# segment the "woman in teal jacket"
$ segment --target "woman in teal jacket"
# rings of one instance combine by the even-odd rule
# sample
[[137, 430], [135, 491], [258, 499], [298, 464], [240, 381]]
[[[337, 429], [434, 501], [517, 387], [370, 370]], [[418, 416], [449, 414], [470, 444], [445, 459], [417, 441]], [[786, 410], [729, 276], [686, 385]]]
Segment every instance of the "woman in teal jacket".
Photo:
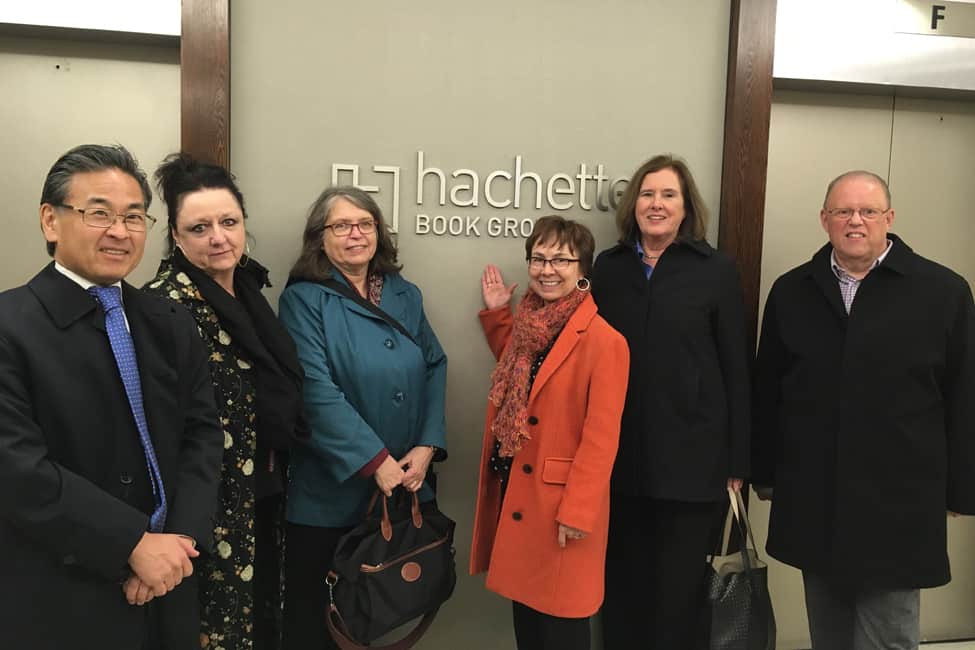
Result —
[[367, 193], [352, 187], [327, 188], [310, 208], [301, 251], [279, 305], [279, 317], [294, 339], [305, 375], [304, 389], [305, 411], [311, 430], [311, 440], [293, 450], [288, 491], [285, 577], [284, 648], [335, 648], [324, 624], [328, 597], [325, 579], [339, 538], [360, 521], [377, 486], [389, 495], [399, 484], [418, 494], [421, 501], [433, 500], [434, 492], [426, 479], [430, 461], [446, 458], [444, 412], [447, 359], [425, 316], [419, 289], [400, 276], [396, 250], [377, 205]]

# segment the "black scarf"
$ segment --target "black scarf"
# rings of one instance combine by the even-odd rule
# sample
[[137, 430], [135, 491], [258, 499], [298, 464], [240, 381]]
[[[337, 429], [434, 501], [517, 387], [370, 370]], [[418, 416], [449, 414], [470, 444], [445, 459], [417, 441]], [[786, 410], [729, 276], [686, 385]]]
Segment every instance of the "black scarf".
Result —
[[303, 411], [302, 392], [303, 372], [298, 359], [295, 344], [261, 292], [262, 287], [270, 287], [267, 268], [244, 255], [234, 273], [234, 290], [236, 297], [231, 295], [203, 271], [188, 261], [177, 247], [172, 257], [173, 269], [186, 273], [198, 289], [203, 298], [214, 311], [221, 325], [254, 364], [258, 442], [259, 448], [287, 450], [295, 439], [307, 439], [310, 433]]

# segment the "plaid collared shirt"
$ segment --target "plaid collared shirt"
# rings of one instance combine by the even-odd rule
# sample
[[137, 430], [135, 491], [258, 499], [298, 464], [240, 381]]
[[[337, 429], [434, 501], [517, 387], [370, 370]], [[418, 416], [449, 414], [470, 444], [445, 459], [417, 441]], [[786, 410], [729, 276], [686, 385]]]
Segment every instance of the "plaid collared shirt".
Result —
[[[854, 277], [847, 273], [838, 263], [835, 256], [835, 249], [831, 253], [831, 268], [838, 281], [839, 287], [847, 314], [849, 314], [855, 297], [862, 280]], [[878, 266], [885, 259], [891, 248], [892, 244], [891, 240], [887, 240], [887, 246], [884, 252], [875, 261], [868, 270], [868, 273]]]

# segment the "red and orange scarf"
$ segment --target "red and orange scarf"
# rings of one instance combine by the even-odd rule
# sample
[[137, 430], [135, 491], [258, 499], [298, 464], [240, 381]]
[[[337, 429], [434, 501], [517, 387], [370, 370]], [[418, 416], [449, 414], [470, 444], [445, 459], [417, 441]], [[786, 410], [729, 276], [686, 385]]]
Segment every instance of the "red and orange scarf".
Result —
[[537, 355], [553, 341], [588, 294], [584, 291], [574, 291], [559, 300], [546, 304], [539, 296], [529, 289], [515, 311], [511, 338], [492, 374], [492, 386], [489, 393], [489, 400], [498, 408], [491, 429], [500, 444], [499, 454], [504, 457], [512, 457], [531, 436], [527, 431], [527, 407], [531, 366]]

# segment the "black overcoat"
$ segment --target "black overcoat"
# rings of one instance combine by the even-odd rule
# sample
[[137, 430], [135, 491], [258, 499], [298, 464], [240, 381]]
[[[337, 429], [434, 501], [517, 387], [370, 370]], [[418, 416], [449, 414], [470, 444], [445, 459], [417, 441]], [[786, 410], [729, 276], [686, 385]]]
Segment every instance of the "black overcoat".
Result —
[[831, 246], [823, 246], [809, 262], [783, 275], [773, 285], [766, 305], [756, 366], [753, 475], [756, 484], [774, 486], [767, 548], [770, 554], [793, 566], [857, 583], [884, 588], [921, 588], [945, 584], [950, 578], [946, 546], [946, 509], [975, 515], [975, 309], [968, 284], [958, 274], [918, 255], [896, 236], [889, 235], [893, 245], [883, 262], [864, 277], [848, 317], [830, 261]]
[[[25, 286], [0, 293], [0, 559], [0, 647], [39, 650], [136, 650], [143, 644], [148, 607], [161, 617], [167, 633], [187, 642], [166, 642], [166, 649], [198, 647], [196, 599], [182, 597], [191, 581], [143, 607], [127, 605], [121, 588], [129, 555], [145, 531], [154, 504], [145, 457], [105, 329], [104, 314], [94, 298], [50, 264]], [[204, 551], [212, 545], [212, 526], [223, 440], [214, 404], [205, 351], [194, 321], [181, 306], [142, 293], [123, 282], [123, 301], [138, 360], [146, 417], [170, 507], [165, 530], [193, 536]]]
[[728, 477], [746, 478], [749, 472], [749, 360], [744, 325], [742, 291], [734, 262], [702, 241], [677, 241], [664, 251], [649, 281], [633, 244], [619, 244], [599, 254], [592, 273], [592, 291], [602, 317], [626, 338], [630, 351], [629, 381], [621, 428], [620, 444], [613, 475], [612, 494], [696, 502], [725, 500]]

